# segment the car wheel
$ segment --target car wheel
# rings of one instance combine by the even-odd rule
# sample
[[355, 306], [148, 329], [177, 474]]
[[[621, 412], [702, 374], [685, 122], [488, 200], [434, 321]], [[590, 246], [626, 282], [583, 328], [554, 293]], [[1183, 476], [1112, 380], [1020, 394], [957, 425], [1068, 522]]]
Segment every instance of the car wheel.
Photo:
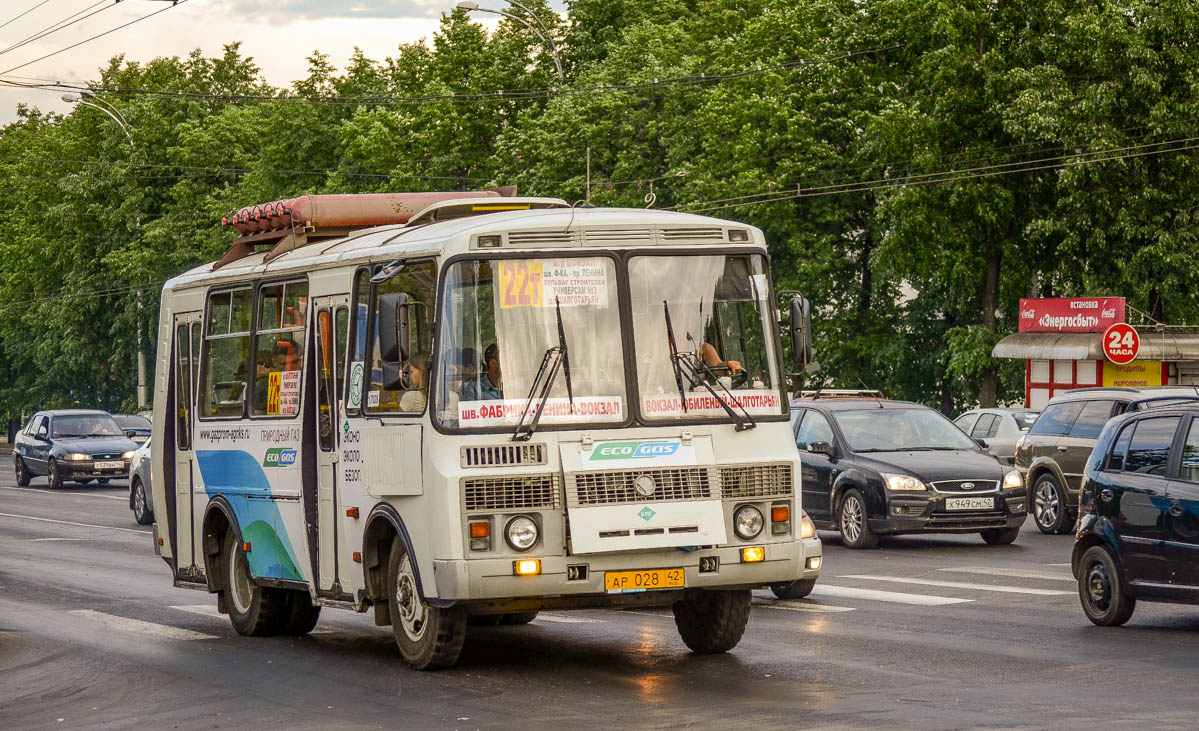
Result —
[[133, 488], [132, 507], [137, 524], [148, 525], [152, 523], [154, 519], [152, 510], [148, 504], [147, 498], [142, 480], [135, 477], [133, 483]]
[[14, 469], [16, 482], [18, 486], [25, 487], [30, 484], [31, 476], [22, 458], [18, 455], [14, 455]]
[[403, 541], [398, 536], [393, 539], [388, 565], [387, 592], [394, 637], [404, 661], [415, 669], [422, 670], [448, 667], [456, 662], [463, 646], [468, 617], [466, 607], [460, 605], [443, 608], [429, 606], [422, 601], [417, 586], [411, 558]]
[[1117, 568], [1108, 550], [1101, 546], [1093, 546], [1085, 552], [1079, 564], [1078, 581], [1080, 600], [1084, 611], [1090, 621], [1098, 626], [1116, 626], [1124, 624], [1131, 618], [1136, 606], [1136, 599], [1126, 594]]
[[57, 463], [53, 458], [48, 461], [48, 470], [47, 474], [49, 487], [52, 489], [56, 489], [61, 488], [63, 483], [62, 476], [59, 470]]
[[879, 542], [879, 538], [869, 527], [865, 501], [861, 493], [856, 489], [850, 489], [843, 497], [838, 507], [837, 516], [837, 523], [845, 546], [856, 549], [867, 549], [876, 547]]
[[276, 634], [285, 625], [287, 609], [287, 598], [283, 590], [258, 586], [253, 583], [248, 562], [234, 532], [230, 530], [227, 534], [222, 558], [225, 577], [226, 604], [231, 622], [238, 633], [247, 636], [262, 636]]
[[983, 530], [980, 534], [983, 540], [990, 545], [1007, 545], [1013, 543], [1019, 535], [1020, 526], [1009, 528], [999, 528]]
[[799, 599], [807, 597], [815, 587], [816, 579], [802, 579], [787, 583], [772, 584], [769, 588], [778, 599]]
[[685, 644], [694, 652], [702, 654], [712, 654], [726, 652], [737, 645], [747, 624], [751, 605], [751, 592], [747, 590], [700, 590], [692, 593], [686, 598], [672, 603], [672, 609], [677, 629]]
[[1057, 480], [1050, 474], [1046, 473], [1039, 476], [1034, 485], [1032, 498], [1034, 522], [1042, 533], [1052, 535], [1068, 532], [1072, 525], [1069, 521], [1069, 513], [1063, 491]]

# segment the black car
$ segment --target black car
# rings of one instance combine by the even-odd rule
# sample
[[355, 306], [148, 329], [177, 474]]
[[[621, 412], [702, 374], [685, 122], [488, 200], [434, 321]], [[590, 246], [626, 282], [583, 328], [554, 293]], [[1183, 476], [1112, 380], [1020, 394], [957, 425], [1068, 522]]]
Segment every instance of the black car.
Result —
[[1138, 600], [1199, 604], [1199, 407], [1190, 405], [1145, 412], [1131, 412], [1106, 423], [1085, 467], [1079, 499], [1080, 518], [1073, 550], [1072, 568], [1078, 583], [1081, 604], [1089, 620], [1098, 625], [1115, 626], [1129, 621]]
[[148, 440], [152, 432], [152, 422], [144, 416], [131, 414], [112, 414], [113, 418], [126, 436], [139, 445]]
[[60, 487], [66, 480], [86, 484], [94, 479], [102, 483], [128, 475], [130, 461], [137, 446], [107, 412], [86, 410], [55, 410], [36, 413], [21, 432], [17, 434], [13, 449], [14, 468], [18, 485], [27, 486], [33, 476], [46, 475], [52, 488]]
[[941, 413], [918, 404], [874, 398], [813, 398], [793, 400], [793, 426], [802, 461], [802, 506], [819, 528], [840, 530], [845, 545], [852, 548], [876, 547], [880, 535], [926, 532], [978, 532], [989, 545], [1013, 543], [1026, 517], [1027, 493], [1020, 473], [988, 454]]

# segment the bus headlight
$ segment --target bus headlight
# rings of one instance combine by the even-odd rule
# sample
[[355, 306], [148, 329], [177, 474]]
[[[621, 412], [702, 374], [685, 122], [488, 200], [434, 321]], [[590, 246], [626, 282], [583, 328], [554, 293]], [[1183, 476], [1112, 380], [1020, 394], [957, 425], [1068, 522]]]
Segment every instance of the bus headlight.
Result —
[[737, 536], [744, 540], [750, 540], [760, 533], [764, 525], [764, 519], [762, 513], [755, 506], [747, 505], [737, 509], [734, 515], [734, 529]]
[[815, 537], [816, 531], [814, 524], [805, 511], [802, 515], [801, 522], [800, 539], [807, 539]]
[[527, 551], [536, 544], [538, 537], [538, 528], [536, 523], [531, 517], [521, 515], [511, 519], [506, 526], [505, 533], [506, 541], [511, 548], [518, 551]]

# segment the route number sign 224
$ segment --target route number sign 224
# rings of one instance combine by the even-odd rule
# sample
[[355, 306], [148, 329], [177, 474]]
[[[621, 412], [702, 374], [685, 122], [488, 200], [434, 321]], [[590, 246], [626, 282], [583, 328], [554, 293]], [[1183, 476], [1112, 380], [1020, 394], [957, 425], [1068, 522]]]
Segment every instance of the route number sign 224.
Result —
[[1103, 349], [1107, 358], [1114, 363], [1124, 365], [1135, 359], [1139, 351], [1139, 337], [1136, 331], [1126, 323], [1117, 323], [1108, 327], [1103, 335]]

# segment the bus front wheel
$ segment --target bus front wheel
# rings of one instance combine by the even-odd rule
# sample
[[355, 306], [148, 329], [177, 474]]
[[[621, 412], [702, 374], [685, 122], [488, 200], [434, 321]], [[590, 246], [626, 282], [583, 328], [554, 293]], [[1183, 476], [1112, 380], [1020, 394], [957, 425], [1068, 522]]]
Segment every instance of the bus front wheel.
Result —
[[744, 632], [750, 612], [751, 594], [750, 590], [701, 590], [690, 594], [685, 598], [672, 604], [672, 609], [678, 631], [685, 644], [695, 653], [708, 654], [727, 652], [737, 645]]
[[411, 558], [403, 541], [397, 536], [393, 540], [388, 563], [387, 590], [393, 633], [402, 657], [409, 666], [419, 670], [443, 668], [453, 665], [457, 660], [464, 642], [468, 617], [466, 607], [458, 606], [443, 608], [429, 606], [423, 602], [418, 589]]

